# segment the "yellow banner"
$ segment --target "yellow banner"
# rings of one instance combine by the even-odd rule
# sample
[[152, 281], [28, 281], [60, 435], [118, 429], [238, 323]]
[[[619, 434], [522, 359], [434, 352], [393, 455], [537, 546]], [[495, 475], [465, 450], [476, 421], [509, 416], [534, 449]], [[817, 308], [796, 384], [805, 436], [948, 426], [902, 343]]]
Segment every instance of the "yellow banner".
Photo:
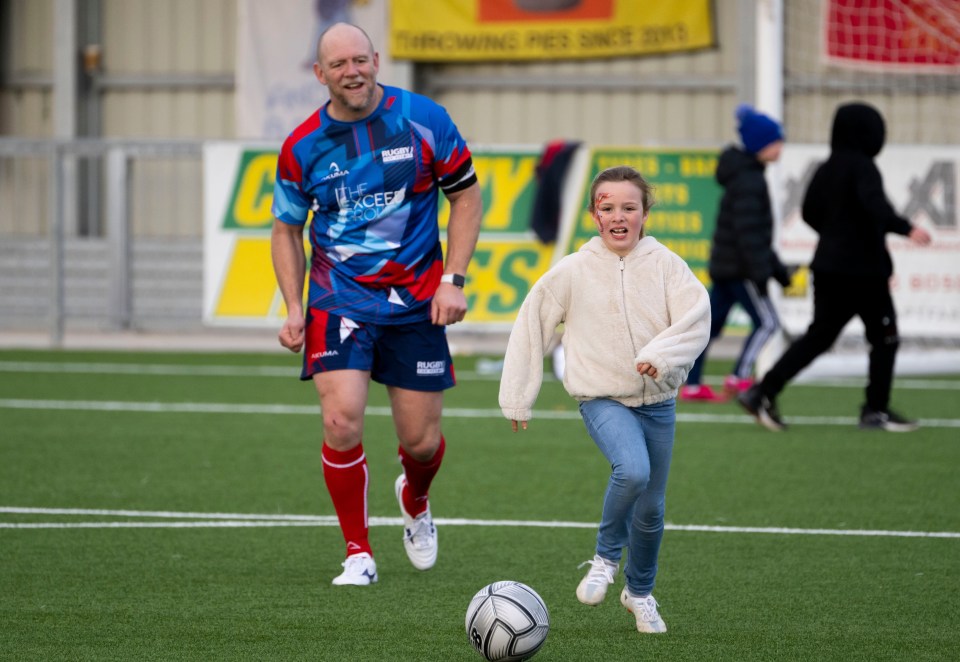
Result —
[[424, 0], [391, 0], [389, 45], [391, 58], [426, 61], [470, 61], [604, 58], [655, 54], [708, 48], [715, 45], [712, 0], [501, 0], [430, 0], [427, 12]]

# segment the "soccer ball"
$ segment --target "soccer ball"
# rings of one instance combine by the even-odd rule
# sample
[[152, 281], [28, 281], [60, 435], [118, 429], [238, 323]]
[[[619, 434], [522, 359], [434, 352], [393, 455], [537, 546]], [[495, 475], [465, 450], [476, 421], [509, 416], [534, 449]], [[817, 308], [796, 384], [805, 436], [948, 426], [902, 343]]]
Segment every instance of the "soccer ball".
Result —
[[465, 621], [466, 632], [471, 644], [489, 662], [510, 662], [530, 659], [545, 642], [549, 629], [549, 616], [547, 608], [541, 597], [531, 587], [516, 581], [498, 581], [485, 586], [474, 595], [467, 609]]

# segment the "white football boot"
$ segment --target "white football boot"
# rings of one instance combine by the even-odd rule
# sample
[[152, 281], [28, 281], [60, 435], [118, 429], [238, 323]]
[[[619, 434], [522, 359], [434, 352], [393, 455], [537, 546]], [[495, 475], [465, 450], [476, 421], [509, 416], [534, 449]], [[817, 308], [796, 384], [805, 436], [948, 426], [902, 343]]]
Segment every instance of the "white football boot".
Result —
[[667, 631], [665, 623], [658, 613], [658, 604], [652, 595], [641, 597], [633, 597], [625, 586], [620, 597], [621, 603], [627, 610], [635, 615], [637, 630], [643, 633], [663, 633]]
[[352, 585], [363, 586], [372, 584], [378, 581], [377, 569], [375, 561], [369, 553], [365, 552], [348, 556], [343, 563], [344, 571], [332, 580], [332, 585]]
[[436, 561], [438, 552], [438, 540], [437, 531], [433, 521], [428, 503], [425, 511], [416, 517], [411, 517], [405, 509], [402, 497], [402, 491], [406, 482], [405, 475], [401, 474], [395, 481], [395, 492], [399, 505], [404, 524], [404, 530], [403, 543], [407, 554], [413, 566], [420, 570], [427, 570], [433, 567]]
[[614, 582], [620, 564], [611, 562], [596, 554], [593, 559], [581, 563], [579, 567], [589, 564], [591, 568], [579, 584], [576, 590], [577, 599], [584, 604], [593, 606], [598, 605], [604, 600], [607, 589]]

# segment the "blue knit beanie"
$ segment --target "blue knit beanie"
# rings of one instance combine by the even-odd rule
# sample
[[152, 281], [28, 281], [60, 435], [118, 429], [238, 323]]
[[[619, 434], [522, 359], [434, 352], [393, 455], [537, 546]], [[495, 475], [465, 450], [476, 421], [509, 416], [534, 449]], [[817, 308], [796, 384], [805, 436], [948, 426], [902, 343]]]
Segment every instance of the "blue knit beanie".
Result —
[[757, 111], [748, 104], [742, 104], [737, 107], [735, 114], [738, 123], [738, 128], [745, 150], [752, 154], [756, 154], [772, 143], [784, 139], [782, 126], [771, 118]]

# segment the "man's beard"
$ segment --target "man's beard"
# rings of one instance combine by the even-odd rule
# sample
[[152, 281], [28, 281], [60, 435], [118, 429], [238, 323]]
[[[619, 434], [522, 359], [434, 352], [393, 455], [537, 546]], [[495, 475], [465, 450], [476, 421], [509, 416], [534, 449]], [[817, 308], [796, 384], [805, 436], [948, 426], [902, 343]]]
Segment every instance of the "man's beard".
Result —
[[375, 88], [364, 88], [364, 93], [359, 99], [354, 95], [349, 95], [341, 91], [341, 92], [334, 94], [335, 97], [340, 104], [351, 111], [355, 112], [359, 112], [370, 109], [375, 93]]

